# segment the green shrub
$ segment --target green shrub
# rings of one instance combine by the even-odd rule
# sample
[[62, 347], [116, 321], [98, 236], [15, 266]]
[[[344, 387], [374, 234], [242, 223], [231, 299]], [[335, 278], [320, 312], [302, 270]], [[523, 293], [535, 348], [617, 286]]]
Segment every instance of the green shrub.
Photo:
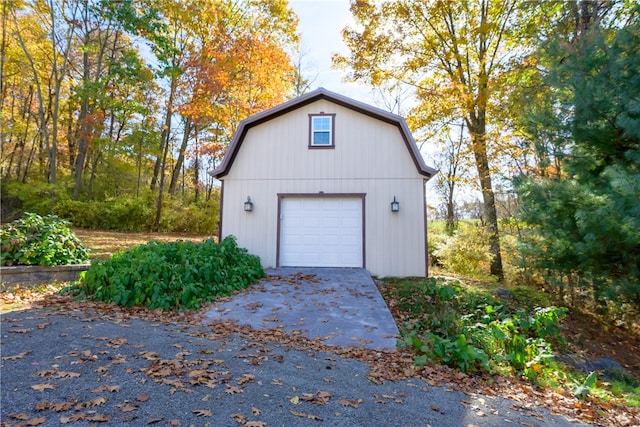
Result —
[[115, 229], [123, 231], [141, 231], [151, 229], [155, 215], [153, 203], [141, 197], [134, 197], [130, 198], [114, 198], [103, 202], [105, 210], [109, 215], [109, 221], [102, 224], [100, 228], [107, 229]]
[[154, 218], [153, 202], [140, 197], [122, 198], [112, 198], [101, 201], [76, 201], [66, 197], [60, 197], [55, 206], [55, 212], [60, 216], [68, 219], [77, 227], [93, 229], [129, 231], [141, 231], [150, 229]]
[[[26, 184], [14, 181], [9, 181], [2, 184], [2, 204], [4, 205], [6, 201], [10, 201], [13, 208], [9, 213], [3, 209], [3, 218], [20, 218], [27, 212], [39, 214], [44, 216], [55, 212], [54, 206], [61, 197], [66, 197], [64, 186], [63, 184], [52, 184], [37, 182]], [[57, 216], [64, 217], [62, 215]]]
[[2, 255], [2, 265], [8, 266], [13, 265], [38, 265], [49, 266], [81, 263], [89, 260], [89, 250], [82, 245], [75, 235], [69, 228], [69, 222], [52, 215], [42, 217], [34, 213], [26, 213], [22, 218], [2, 226], [0, 230], [0, 244]]
[[441, 236], [438, 247], [433, 252], [433, 254], [439, 262], [449, 271], [460, 275], [474, 277], [483, 276], [487, 274], [491, 257], [485, 234], [480, 227], [467, 227], [455, 231], [452, 236]]
[[214, 197], [206, 201], [202, 201], [197, 203], [185, 204], [181, 201], [177, 199], [168, 205], [168, 209], [165, 209], [161, 225], [161, 229], [176, 232], [186, 232], [204, 235], [210, 235], [216, 233], [218, 229], [219, 209], [219, 198]]
[[82, 228], [97, 228], [95, 226], [98, 218], [102, 216], [95, 202], [89, 202], [75, 201], [68, 197], [62, 197], [57, 200], [54, 209], [57, 215], [68, 220], [74, 224], [74, 226]]
[[408, 346], [416, 355], [414, 361], [415, 365], [423, 365], [432, 360], [469, 372], [480, 370], [509, 369], [518, 372], [535, 381], [543, 368], [549, 365], [552, 355], [552, 345], [563, 346], [565, 342], [559, 329], [559, 323], [566, 313], [566, 309], [554, 307], [535, 307], [516, 301], [514, 305], [520, 308], [510, 308], [486, 293], [482, 293], [456, 282], [448, 282], [440, 278], [415, 281], [407, 280], [396, 283], [394, 299], [400, 312], [412, 313], [412, 322], [403, 324], [401, 345]]
[[218, 296], [225, 296], [245, 287], [264, 275], [259, 258], [253, 255], [248, 254], [246, 249], [237, 247], [235, 238], [229, 236], [218, 244], [212, 239], [199, 243], [181, 241], [168, 243], [152, 242], [115, 255], [109, 260], [95, 262], [80, 280], [77, 285], [81, 291], [94, 299], [124, 306], [143, 306], [166, 309], [176, 308], [183, 309], [198, 309], [202, 303]]
[[[67, 180], [61, 179], [59, 184], [31, 183], [27, 185], [16, 181], [9, 181], [0, 187], [2, 202], [2, 218], [8, 219], [19, 218], [25, 211], [43, 215], [54, 214], [71, 222], [74, 226], [89, 229], [132, 231], [147, 231], [153, 229], [156, 215], [157, 195], [149, 190], [142, 191], [137, 195], [122, 193], [105, 195], [103, 191], [94, 191], [94, 195], [103, 194], [92, 200], [72, 200], [71, 195], [72, 183]], [[213, 189], [208, 200], [193, 201], [193, 194], [168, 196], [164, 198], [159, 231], [170, 232], [182, 232], [211, 235], [217, 233], [219, 213], [219, 190]]]

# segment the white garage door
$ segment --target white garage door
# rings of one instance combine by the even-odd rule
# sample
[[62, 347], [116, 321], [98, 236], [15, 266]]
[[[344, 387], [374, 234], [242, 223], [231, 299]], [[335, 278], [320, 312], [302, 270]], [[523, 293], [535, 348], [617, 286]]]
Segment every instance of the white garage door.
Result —
[[280, 246], [280, 266], [341, 267], [363, 267], [363, 228], [362, 198], [342, 198], [324, 197], [310, 198], [286, 197], [281, 200]]

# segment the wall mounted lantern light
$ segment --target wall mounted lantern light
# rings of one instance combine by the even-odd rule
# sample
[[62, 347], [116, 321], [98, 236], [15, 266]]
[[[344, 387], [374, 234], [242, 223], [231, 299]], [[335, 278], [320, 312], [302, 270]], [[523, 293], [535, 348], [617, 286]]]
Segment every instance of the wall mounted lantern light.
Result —
[[250, 196], [248, 196], [246, 201], [244, 203], [244, 210], [245, 212], [249, 212], [253, 211], [253, 204], [250, 198]]
[[391, 205], [391, 211], [394, 212], [398, 212], [399, 210], [399, 205], [400, 205], [398, 201], [397, 202], [395, 195], [394, 198], [390, 205]]

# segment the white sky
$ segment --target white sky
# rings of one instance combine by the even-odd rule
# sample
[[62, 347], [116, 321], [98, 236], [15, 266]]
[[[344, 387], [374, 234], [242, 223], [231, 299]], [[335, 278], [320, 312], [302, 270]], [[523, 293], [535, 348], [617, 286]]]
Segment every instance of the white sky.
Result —
[[311, 90], [322, 87], [360, 101], [375, 105], [371, 96], [371, 90], [368, 86], [357, 83], [346, 83], [342, 81], [345, 73], [332, 69], [332, 53], [348, 54], [348, 50], [342, 39], [341, 32], [347, 24], [353, 23], [353, 19], [349, 9], [349, 0], [290, 0], [289, 5], [299, 17], [298, 32], [300, 36], [301, 51], [303, 55], [303, 70], [307, 79], [314, 80], [311, 86]]

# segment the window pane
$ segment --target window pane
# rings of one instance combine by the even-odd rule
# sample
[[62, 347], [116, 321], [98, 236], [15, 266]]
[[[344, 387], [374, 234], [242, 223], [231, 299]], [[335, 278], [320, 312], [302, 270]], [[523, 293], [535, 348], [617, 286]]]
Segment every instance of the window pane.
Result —
[[313, 124], [313, 130], [324, 131], [330, 131], [331, 125], [331, 118], [329, 117], [314, 117]]
[[313, 144], [316, 145], [329, 145], [331, 144], [330, 137], [330, 132], [321, 132], [315, 131], [313, 134]]

